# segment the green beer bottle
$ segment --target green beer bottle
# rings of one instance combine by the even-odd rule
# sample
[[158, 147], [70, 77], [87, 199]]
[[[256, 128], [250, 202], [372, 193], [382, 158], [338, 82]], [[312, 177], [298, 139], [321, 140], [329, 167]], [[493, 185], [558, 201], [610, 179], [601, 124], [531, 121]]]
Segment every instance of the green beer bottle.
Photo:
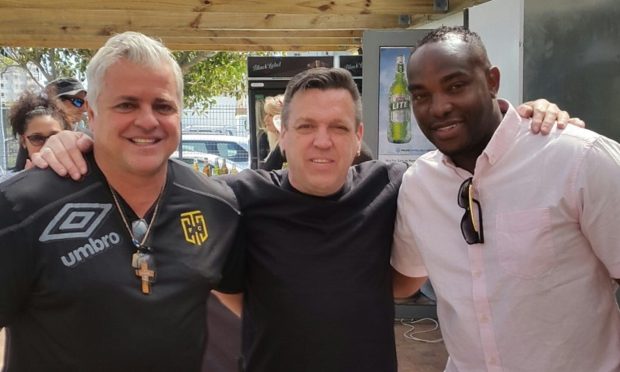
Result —
[[387, 138], [390, 143], [408, 143], [411, 139], [410, 98], [407, 87], [404, 71], [404, 56], [398, 56], [396, 60], [396, 72], [394, 80], [390, 88], [389, 103], [389, 122], [387, 130]]

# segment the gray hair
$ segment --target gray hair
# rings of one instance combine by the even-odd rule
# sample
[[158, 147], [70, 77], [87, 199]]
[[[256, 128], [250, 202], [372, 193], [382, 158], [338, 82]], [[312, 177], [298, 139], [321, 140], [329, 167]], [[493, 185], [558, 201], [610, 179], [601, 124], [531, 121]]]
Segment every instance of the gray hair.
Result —
[[362, 105], [360, 95], [357, 87], [349, 71], [341, 68], [328, 68], [320, 67], [303, 71], [292, 78], [287, 85], [286, 91], [284, 97], [284, 103], [281, 116], [283, 126], [288, 126], [288, 121], [290, 114], [290, 102], [296, 93], [310, 89], [328, 90], [329, 89], [344, 89], [349, 92], [355, 104], [355, 111], [356, 129], [362, 121]]
[[176, 82], [177, 88], [177, 98], [179, 102], [179, 109], [182, 109], [183, 99], [183, 75], [181, 69], [170, 51], [161, 42], [140, 33], [128, 31], [123, 33], [112, 36], [97, 52], [88, 64], [86, 72], [88, 87], [87, 95], [89, 106], [97, 113], [97, 99], [102, 89], [103, 80], [108, 68], [121, 59], [125, 59], [131, 62], [148, 68], [157, 69], [161, 68], [162, 64], [170, 66]]

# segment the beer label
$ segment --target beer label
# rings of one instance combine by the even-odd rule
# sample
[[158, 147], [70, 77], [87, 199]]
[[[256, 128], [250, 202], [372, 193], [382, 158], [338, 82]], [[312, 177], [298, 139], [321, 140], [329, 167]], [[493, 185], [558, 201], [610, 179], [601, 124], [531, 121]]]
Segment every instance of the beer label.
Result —
[[392, 96], [390, 104], [390, 122], [394, 122], [401, 123], [409, 121], [409, 116], [410, 102], [407, 96], [401, 96]]

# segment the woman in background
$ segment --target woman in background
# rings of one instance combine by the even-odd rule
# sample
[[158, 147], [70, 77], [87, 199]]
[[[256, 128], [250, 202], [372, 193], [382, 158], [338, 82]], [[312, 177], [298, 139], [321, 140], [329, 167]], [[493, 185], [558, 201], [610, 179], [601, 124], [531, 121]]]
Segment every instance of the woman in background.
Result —
[[27, 91], [11, 106], [9, 114], [9, 120], [13, 134], [19, 140], [20, 150], [26, 156], [19, 158], [13, 171], [19, 171], [30, 167], [29, 159], [32, 154], [39, 151], [50, 136], [59, 132], [65, 128], [66, 124], [66, 116], [57, 106], [54, 99], [50, 99], [44, 94], [38, 94], [33, 92]]
[[264, 105], [264, 114], [261, 131], [258, 138], [259, 148], [259, 159], [264, 160], [270, 152], [272, 152], [276, 147], [279, 136], [279, 130], [274, 123], [274, 117], [281, 114], [283, 103], [283, 95], [278, 95], [273, 97], [266, 97]]

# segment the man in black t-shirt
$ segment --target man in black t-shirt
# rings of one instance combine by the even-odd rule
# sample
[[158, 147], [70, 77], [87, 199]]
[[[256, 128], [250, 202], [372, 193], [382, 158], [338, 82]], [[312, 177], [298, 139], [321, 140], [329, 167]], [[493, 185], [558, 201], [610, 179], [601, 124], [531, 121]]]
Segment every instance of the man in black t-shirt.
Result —
[[237, 196], [243, 212], [243, 221], [248, 237], [248, 265], [243, 318], [243, 351], [247, 371], [397, 371], [393, 329], [393, 310], [389, 256], [396, 197], [405, 164], [390, 165], [372, 161], [350, 169], [354, 159], [360, 153], [363, 134], [360, 96], [349, 73], [341, 69], [318, 68], [302, 73], [292, 79], [285, 93], [280, 146], [287, 156], [288, 169], [281, 172], [243, 172], [229, 183]]
[[[303, 72], [290, 81], [285, 95], [280, 143], [287, 155], [288, 169], [283, 171], [246, 171], [226, 179], [234, 191], [243, 214], [241, 222], [247, 237], [247, 261], [243, 308], [243, 364], [247, 372], [321, 371], [392, 372], [397, 371], [393, 329], [393, 303], [389, 259], [398, 188], [405, 165], [369, 161], [354, 167], [349, 166], [360, 150], [363, 129], [359, 94], [349, 73], [343, 70], [319, 68]], [[226, 296], [232, 306], [239, 314], [241, 307], [239, 296]], [[57, 160], [49, 156], [51, 164], [57, 166]], [[81, 168], [68, 168], [71, 174]]]
[[0, 185], [0, 326], [7, 329], [5, 371], [201, 371], [206, 335], [206, 301], [212, 287], [227, 291], [240, 291], [242, 282], [241, 259], [233, 248], [239, 223], [239, 211], [233, 194], [225, 184], [201, 177], [185, 166], [167, 159], [178, 145], [180, 116], [182, 104], [182, 72], [169, 51], [160, 43], [141, 34], [127, 32], [110, 38], [91, 60], [87, 70], [89, 85], [89, 121], [95, 137], [94, 152], [87, 157], [89, 171], [79, 183], [57, 177], [52, 171], [32, 170], [23, 172]]

